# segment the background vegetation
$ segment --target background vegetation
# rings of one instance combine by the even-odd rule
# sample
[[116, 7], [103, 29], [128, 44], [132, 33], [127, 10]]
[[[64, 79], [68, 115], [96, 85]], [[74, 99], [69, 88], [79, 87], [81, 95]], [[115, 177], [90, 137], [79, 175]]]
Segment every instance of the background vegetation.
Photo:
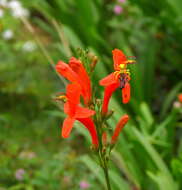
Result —
[[182, 190], [182, 142], [181, 138], [182, 130], [182, 105], [177, 101], [177, 96], [182, 89], [182, 71], [181, 66], [182, 52], [182, 3], [178, 0], [160, 0], [156, 1], [134, 0], [119, 1], [103, 0], [49, 0], [13, 1], [0, 0], [0, 124], [0, 190], [33, 190], [42, 189], [46, 190], [65, 189], [104, 189], [104, 179], [99, 167], [95, 162], [95, 156], [89, 151], [90, 139], [83, 127], [77, 124], [70, 138], [66, 140], [60, 139], [60, 126], [64, 115], [57, 104], [53, 100], [54, 95], [65, 90], [64, 82], [56, 73], [53, 68], [59, 59], [66, 61], [73, 55], [79, 57], [78, 48], [86, 49], [98, 56], [99, 60], [93, 78], [95, 91], [98, 96], [102, 96], [103, 88], [98, 86], [98, 81], [112, 71], [112, 49], [117, 48], [122, 49], [127, 55], [136, 57], [138, 63], [131, 66], [132, 78], [132, 102], [125, 106], [121, 105], [121, 93], [118, 89], [112, 101], [111, 106], [115, 111], [113, 118], [109, 120], [109, 124], [113, 128], [121, 115], [127, 112], [132, 118], [120, 137], [118, 144], [112, 155], [113, 162], [110, 166], [110, 172], [113, 190]]

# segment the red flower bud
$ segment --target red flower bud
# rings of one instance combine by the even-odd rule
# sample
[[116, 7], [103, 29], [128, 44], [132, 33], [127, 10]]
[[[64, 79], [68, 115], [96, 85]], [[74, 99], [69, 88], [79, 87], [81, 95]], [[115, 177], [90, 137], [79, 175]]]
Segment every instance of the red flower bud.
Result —
[[105, 147], [107, 144], [107, 133], [105, 132], [103, 132], [102, 137], [102, 142]]
[[112, 137], [111, 140], [111, 144], [115, 144], [121, 131], [128, 121], [129, 120], [129, 116], [126, 114], [122, 116], [117, 124]]

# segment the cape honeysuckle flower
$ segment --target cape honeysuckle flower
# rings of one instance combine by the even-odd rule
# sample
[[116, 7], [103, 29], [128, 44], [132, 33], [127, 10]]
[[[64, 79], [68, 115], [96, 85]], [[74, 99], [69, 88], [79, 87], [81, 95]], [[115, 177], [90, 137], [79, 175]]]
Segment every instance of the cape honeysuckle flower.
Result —
[[113, 54], [114, 68], [115, 72], [112, 73], [107, 76], [101, 80], [100, 80], [99, 84], [105, 87], [105, 88], [103, 104], [102, 108], [102, 112], [105, 114], [107, 113], [108, 109], [109, 100], [110, 100], [112, 94], [117, 88], [121, 88], [122, 90], [122, 100], [124, 104], [128, 103], [130, 99], [130, 83], [129, 85], [130, 77], [130, 72], [128, 68], [127, 70], [127, 64], [135, 63], [135, 61], [133, 60], [127, 60], [127, 58], [123, 53], [122, 51], [118, 49], [114, 49], [112, 52]]
[[94, 124], [91, 118], [90, 117], [95, 114], [95, 111], [91, 110], [87, 108], [84, 108], [79, 105], [80, 101], [81, 89], [80, 85], [76, 83], [71, 83], [73, 84], [68, 84], [66, 91], [66, 95], [62, 95], [56, 98], [59, 99], [64, 100], [65, 104], [64, 105], [64, 111], [67, 115], [63, 123], [62, 132], [62, 137], [65, 138], [69, 137], [71, 131], [74, 123], [76, 119], [77, 120], [80, 121], [88, 130], [92, 138], [92, 142], [95, 147], [98, 147], [98, 141], [97, 132]]
[[59, 73], [68, 80], [72, 82], [75, 82], [79, 84], [81, 88], [81, 94], [83, 97], [85, 105], [88, 105], [91, 100], [91, 83], [88, 75], [83, 65], [80, 60], [79, 60], [74, 57], [73, 57], [69, 60], [69, 64], [64, 63], [63, 61], [59, 61], [57, 65], [56, 66], [56, 71]]
[[111, 145], [114, 145], [116, 142], [121, 131], [128, 121], [129, 120], [129, 116], [126, 114], [122, 116], [117, 124], [112, 137], [111, 138]]

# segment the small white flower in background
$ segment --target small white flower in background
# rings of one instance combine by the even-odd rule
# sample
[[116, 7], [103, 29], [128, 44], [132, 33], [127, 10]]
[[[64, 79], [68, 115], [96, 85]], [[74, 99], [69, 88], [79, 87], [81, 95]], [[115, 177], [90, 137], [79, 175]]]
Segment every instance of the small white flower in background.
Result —
[[0, 0], [0, 6], [6, 7], [7, 5], [8, 7], [8, 4], [7, 0]]
[[19, 1], [15, 0], [13, 0], [8, 3], [8, 7], [12, 9], [17, 9], [21, 7], [22, 7], [22, 5]]
[[29, 11], [27, 9], [23, 8], [18, 8], [20, 9], [12, 9], [12, 16], [16, 18], [24, 17], [28, 17], [29, 15]]
[[31, 52], [35, 50], [36, 48], [36, 44], [35, 43], [31, 41], [28, 41], [24, 43], [23, 48], [22, 46], [23, 51], [27, 52]]
[[0, 10], [0, 18], [2, 18], [4, 14], [4, 12], [1, 8]]
[[8, 29], [6, 30], [2, 33], [2, 37], [6, 40], [9, 40], [13, 38], [14, 34], [12, 30]]
[[8, 3], [8, 7], [10, 8], [12, 12], [11, 11], [12, 16], [16, 18], [23, 17], [28, 17], [29, 15], [29, 11], [27, 9], [23, 8], [21, 3], [20, 2], [16, 0], [13, 0]]

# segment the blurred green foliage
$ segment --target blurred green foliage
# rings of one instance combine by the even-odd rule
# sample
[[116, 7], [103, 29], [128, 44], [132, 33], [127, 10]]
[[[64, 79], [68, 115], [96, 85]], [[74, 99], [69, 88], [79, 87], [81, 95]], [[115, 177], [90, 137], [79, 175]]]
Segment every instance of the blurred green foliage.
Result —
[[[88, 49], [100, 58], [93, 77], [94, 83], [93, 87], [97, 95], [101, 96], [103, 89], [97, 85], [99, 80], [112, 71], [112, 49], [117, 48], [122, 49], [128, 56], [136, 56], [137, 64], [131, 66], [132, 76], [132, 99], [130, 105], [121, 106], [121, 93], [117, 92], [110, 106], [115, 109], [114, 117], [108, 121], [112, 129], [121, 115], [126, 112], [130, 114], [132, 119], [123, 132], [112, 156], [113, 161], [110, 172], [113, 190], [140, 190], [144, 189], [151, 190], [180, 190], [182, 186], [182, 157], [181, 124], [182, 107], [177, 100], [177, 95], [182, 89], [181, 51], [182, 47], [182, 15], [181, 11], [182, 3], [178, 0], [160, 0], [156, 2], [143, 0], [131, 1], [127, 0], [123, 3], [106, 0], [94, 0], [90, 1], [80, 0], [36, 0], [28, 1], [22, 0], [21, 2], [30, 12], [30, 17], [25, 19], [33, 26], [33, 34], [21, 18], [12, 17], [11, 11], [3, 6], [0, 9], [5, 12], [0, 21], [0, 30], [1, 34], [0, 43], [0, 130], [0, 155], [0, 189], [16, 190], [21, 189], [31, 190], [36, 189], [45, 189], [49, 190], [62, 189], [80, 189], [79, 184], [81, 180], [86, 180], [90, 185], [90, 189], [103, 189], [105, 185], [104, 179], [95, 160], [94, 155], [87, 153], [90, 140], [86, 131], [79, 125], [68, 140], [59, 139], [61, 120], [64, 116], [52, 99], [55, 93], [65, 90], [64, 83], [56, 74], [50, 64], [49, 56], [54, 64], [60, 59], [67, 61], [70, 55], [77, 55], [77, 48]], [[122, 5], [123, 11], [119, 16], [112, 11], [115, 5]], [[17, 169], [24, 169], [25, 173], [22, 180], [18, 180], [16, 176]], [[14, 31], [11, 40], [3, 37], [6, 30]], [[26, 42], [38, 43], [32, 50], [25, 48]], [[42, 45], [43, 49], [38, 47]]]

